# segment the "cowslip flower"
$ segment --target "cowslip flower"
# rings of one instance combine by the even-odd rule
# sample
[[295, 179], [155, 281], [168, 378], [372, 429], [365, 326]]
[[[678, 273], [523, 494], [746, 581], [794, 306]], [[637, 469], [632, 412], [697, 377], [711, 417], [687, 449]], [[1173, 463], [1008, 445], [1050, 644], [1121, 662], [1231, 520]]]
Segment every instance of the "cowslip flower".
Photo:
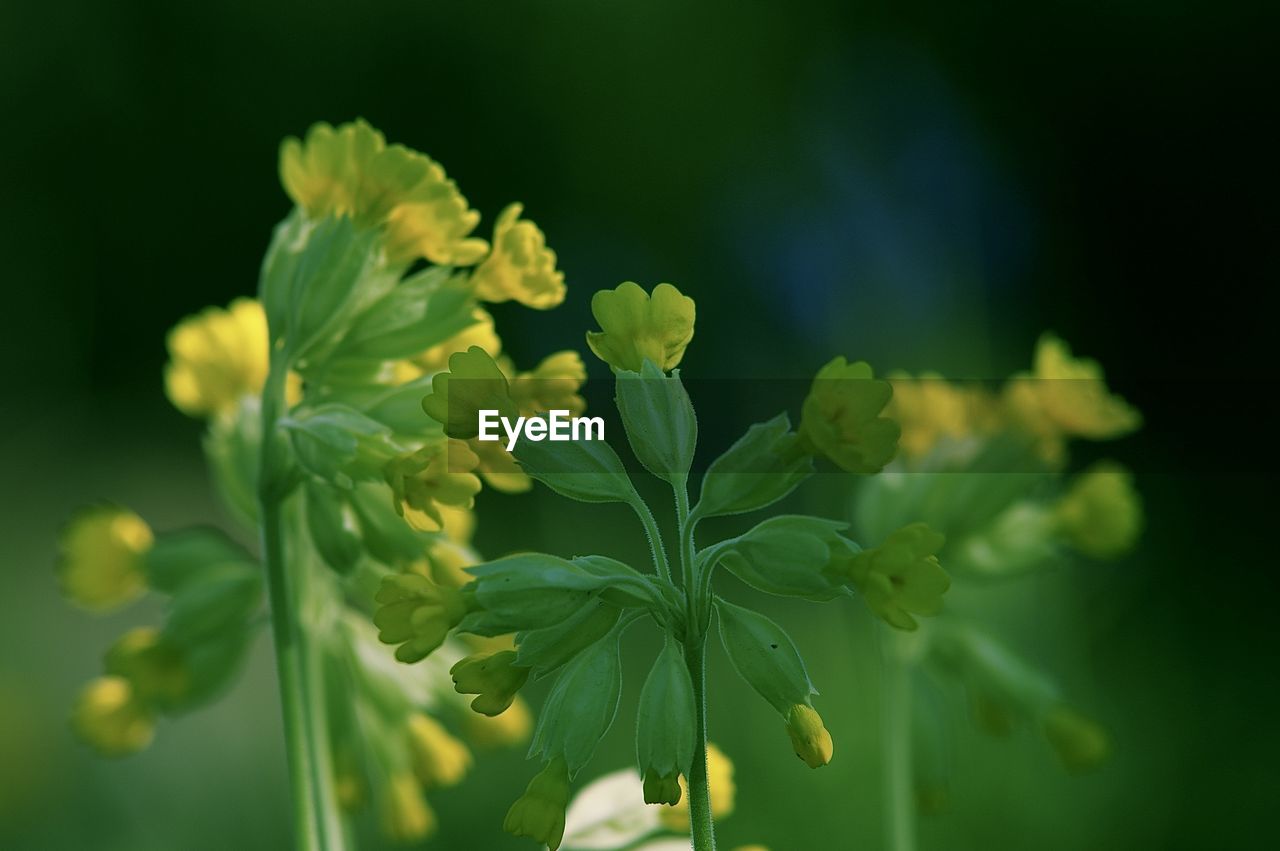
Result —
[[899, 444], [904, 455], [917, 458], [923, 456], [944, 440], [957, 440], [989, 434], [999, 426], [999, 418], [994, 398], [982, 388], [949, 382], [937, 373], [925, 372], [915, 377], [896, 371], [886, 376], [894, 391], [884, 413], [901, 428]]
[[1079, 772], [1090, 770], [1105, 761], [1110, 751], [1110, 744], [1105, 730], [1095, 722], [1066, 706], [1056, 706], [1046, 713], [1041, 722], [1044, 734], [1068, 771]]
[[913, 523], [894, 532], [879, 546], [856, 553], [838, 569], [863, 596], [872, 611], [892, 626], [904, 630], [914, 630], [918, 626], [912, 614], [927, 615], [936, 614], [941, 608], [944, 594], [950, 586], [950, 579], [940, 565], [936, 553], [942, 548], [945, 538], [922, 523]]
[[459, 661], [449, 670], [458, 694], [477, 694], [470, 707], [476, 712], [484, 715], [495, 716], [503, 713], [512, 705], [517, 693], [528, 679], [530, 668], [514, 664], [517, 653], [511, 650], [474, 654]]
[[547, 763], [543, 770], [530, 781], [525, 792], [510, 808], [505, 818], [503, 827], [508, 833], [529, 838], [547, 845], [551, 851], [557, 851], [563, 838], [565, 826], [565, 813], [570, 799], [570, 780], [567, 763], [561, 755]]
[[378, 639], [384, 643], [399, 645], [394, 655], [398, 660], [408, 663], [420, 661], [442, 644], [449, 630], [456, 626], [466, 613], [466, 605], [460, 590], [439, 585], [419, 574], [394, 574], [384, 577], [374, 600], [380, 605], [373, 616], [374, 623], [379, 629]]
[[1110, 462], [1100, 462], [1076, 478], [1066, 493], [1053, 508], [1052, 515], [1055, 526], [1080, 553], [1097, 558], [1117, 557], [1131, 548], [1141, 532], [1143, 518], [1141, 501], [1133, 485], [1132, 475], [1120, 465]]
[[523, 416], [531, 416], [553, 410], [567, 410], [572, 415], [580, 415], [586, 410], [586, 402], [579, 393], [586, 380], [586, 369], [579, 354], [571, 349], [552, 354], [542, 360], [534, 369], [509, 375], [509, 394]]
[[392, 489], [396, 510], [411, 526], [420, 531], [439, 531], [444, 528], [445, 518], [439, 505], [470, 509], [481, 486], [480, 480], [472, 473], [480, 461], [464, 442], [450, 441], [428, 445], [416, 451], [392, 460], [386, 467], [385, 476]]
[[443, 425], [447, 436], [460, 440], [467, 440], [478, 436], [478, 414], [480, 410], [497, 410], [500, 416], [514, 419], [518, 416], [516, 406], [511, 397], [507, 378], [491, 355], [479, 346], [473, 346], [464, 352], [456, 352], [449, 357], [448, 370], [434, 375], [431, 382], [432, 392], [422, 400], [422, 408], [427, 415]]
[[475, 471], [490, 488], [505, 493], [519, 493], [526, 492], [532, 488], [532, 480], [523, 470], [512, 455], [500, 441], [483, 441], [473, 438], [466, 443], [477, 459]]
[[477, 298], [490, 302], [514, 300], [534, 309], [549, 309], [563, 302], [566, 290], [563, 273], [557, 270], [555, 252], [546, 247], [544, 234], [533, 222], [519, 219], [524, 206], [514, 202], [502, 211], [495, 222], [492, 252], [475, 269], [471, 278]]
[[118, 676], [104, 676], [90, 682], [80, 693], [72, 712], [72, 727], [79, 736], [105, 756], [124, 756], [145, 749], [154, 738], [155, 724], [154, 714], [139, 697], [129, 680]]
[[678, 366], [694, 334], [695, 302], [669, 283], [656, 285], [651, 295], [634, 282], [625, 282], [613, 290], [599, 290], [592, 298], [592, 312], [602, 331], [588, 332], [586, 338], [588, 345], [597, 356], [614, 368], [639, 373], [644, 360], [648, 360], [661, 370], [668, 371]]
[[794, 704], [785, 716], [785, 726], [796, 755], [811, 768], [818, 768], [829, 763], [833, 754], [833, 741], [820, 716], [812, 707], [804, 704]]
[[359, 226], [384, 226], [387, 255], [391, 263], [407, 263], [421, 256], [436, 264], [464, 266], [478, 262], [489, 249], [485, 240], [470, 237], [480, 218], [445, 173], [443, 167], [425, 155], [399, 145], [387, 145], [384, 136], [361, 119], [335, 128], [323, 122], [312, 126], [303, 140], [287, 138], [281, 146], [279, 167], [281, 182], [290, 198], [312, 218], [347, 215]]
[[[713, 819], [725, 818], [732, 813], [735, 805], [736, 792], [733, 761], [711, 742], [706, 745], [708, 783], [710, 787], [710, 800]], [[687, 832], [690, 828], [687, 780], [681, 775], [679, 782], [683, 793], [676, 804], [661, 808], [659, 817], [662, 825], [671, 830]]]
[[436, 817], [426, 801], [421, 786], [415, 776], [407, 771], [395, 771], [387, 778], [379, 804], [381, 826], [385, 834], [394, 841], [404, 843], [418, 842], [433, 833], [436, 827]]
[[424, 787], [429, 788], [453, 786], [462, 780], [472, 765], [472, 757], [465, 744], [453, 736], [437, 721], [424, 713], [416, 712], [409, 716], [407, 723], [407, 735], [411, 761], [415, 774]]
[[57, 572], [62, 591], [69, 599], [86, 608], [96, 610], [110, 610], [131, 601], [143, 593], [146, 587], [144, 557], [153, 545], [154, 537], [148, 525], [136, 513], [114, 506], [98, 506], [81, 511], [68, 523], [59, 540], [60, 553]]
[[819, 370], [803, 403], [799, 433], [802, 443], [812, 452], [820, 452], [847, 472], [863, 474], [879, 472], [896, 454], [900, 427], [892, 420], [881, 415], [892, 395], [892, 386], [886, 381], [874, 379], [871, 367], [865, 362], [848, 363], [844, 357], [836, 357]]
[[493, 317], [484, 308], [476, 307], [471, 315], [475, 322], [447, 340], [429, 348], [403, 363], [406, 367], [397, 376], [404, 381], [446, 370], [450, 356], [456, 352], [465, 351], [473, 346], [479, 347], [493, 358], [497, 358], [502, 350], [502, 342], [496, 331]]

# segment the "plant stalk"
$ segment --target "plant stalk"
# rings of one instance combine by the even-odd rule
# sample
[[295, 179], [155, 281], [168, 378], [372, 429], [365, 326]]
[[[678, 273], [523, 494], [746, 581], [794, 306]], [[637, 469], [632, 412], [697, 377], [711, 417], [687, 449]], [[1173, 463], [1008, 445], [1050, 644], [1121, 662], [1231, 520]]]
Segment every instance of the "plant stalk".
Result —
[[885, 796], [885, 814], [886, 848], [890, 851], [914, 851], [916, 844], [915, 804], [912, 772], [911, 707], [912, 698], [909, 663], [901, 635], [885, 627], [883, 649], [882, 721], [882, 760]]

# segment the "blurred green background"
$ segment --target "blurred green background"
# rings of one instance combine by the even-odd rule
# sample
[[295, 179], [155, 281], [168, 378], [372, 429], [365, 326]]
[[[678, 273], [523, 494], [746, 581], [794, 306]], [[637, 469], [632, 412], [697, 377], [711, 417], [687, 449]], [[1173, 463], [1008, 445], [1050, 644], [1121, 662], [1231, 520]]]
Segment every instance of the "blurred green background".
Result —
[[[1269, 291], [1277, 282], [1274, 6], [1191, 2], [893, 3], [275, 2], [17, 2], [0, 5], [0, 140], [4, 422], [0, 434], [0, 848], [218, 849], [286, 847], [285, 773], [272, 664], [264, 636], [243, 681], [223, 703], [163, 728], [149, 752], [117, 763], [98, 760], [68, 735], [67, 708], [108, 641], [146, 612], [92, 619], [59, 600], [51, 572], [57, 528], [73, 508], [103, 497], [131, 506], [160, 529], [221, 517], [203, 476], [198, 425], [167, 406], [160, 383], [165, 331], [181, 316], [253, 291], [270, 230], [290, 206], [275, 177], [277, 143], [316, 122], [365, 117], [389, 136], [441, 161], [488, 223], [507, 201], [522, 200], [559, 255], [571, 291], [563, 308], [546, 313], [495, 309], [507, 348], [523, 363], [583, 341], [591, 291], [626, 280], [675, 282], [698, 301], [699, 330], [683, 366], [697, 377], [804, 378], [837, 352], [881, 368], [935, 369], [954, 377], [1001, 377], [1026, 366], [1037, 334], [1049, 327], [1107, 366], [1117, 388], [1147, 414], [1145, 432], [1105, 449], [1136, 469], [1150, 519], [1139, 554], [1025, 588], [1003, 627], [1114, 732], [1115, 759], [1096, 776], [1068, 778], [1032, 733], [1001, 741], [960, 738], [953, 809], [921, 824], [922, 848], [1246, 848], [1267, 844], [1277, 784], [1275, 574], [1263, 524], [1274, 505]], [[816, 773], [798, 767], [775, 715], [713, 656], [711, 735], [738, 763], [739, 812], [721, 825], [725, 847], [756, 841], [774, 848], [875, 848], [882, 841], [872, 620], [855, 606], [804, 609], [768, 601], [807, 656], [836, 745], [836, 762]], [[539, 493], [481, 496], [478, 546], [492, 556], [516, 547], [642, 557], [642, 539], [625, 523]], [[497, 827], [528, 775], [517, 752], [483, 760], [467, 784], [432, 797], [443, 821], [436, 848], [521, 848]], [[630, 764], [627, 700], [618, 725], [592, 765], [600, 773]], [[727, 445], [746, 423], [727, 408], [702, 433], [712, 450]], [[806, 507], [833, 516], [845, 510], [830, 487], [816, 488]]]

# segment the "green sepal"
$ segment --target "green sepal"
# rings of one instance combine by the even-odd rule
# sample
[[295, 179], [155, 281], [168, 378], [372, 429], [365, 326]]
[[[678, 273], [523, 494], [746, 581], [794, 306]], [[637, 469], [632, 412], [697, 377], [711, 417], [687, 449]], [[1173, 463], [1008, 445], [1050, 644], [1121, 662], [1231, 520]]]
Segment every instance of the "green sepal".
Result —
[[542, 678], [559, 669], [585, 649], [608, 634], [617, 623], [622, 613], [618, 607], [599, 599], [572, 615], [562, 623], [545, 628], [519, 632], [516, 637], [517, 664], [532, 667], [534, 679]]
[[471, 289], [463, 276], [453, 274], [449, 267], [431, 267], [403, 280], [354, 318], [333, 353], [334, 360], [352, 359], [381, 361], [408, 358], [449, 339], [476, 322]]
[[561, 496], [588, 503], [622, 502], [635, 505], [640, 499], [620, 459], [614, 449], [606, 441], [568, 441], [555, 444], [525, 440], [518, 442], [513, 454], [526, 474], [546, 485]]
[[350, 493], [349, 503], [354, 513], [365, 548], [376, 559], [388, 565], [396, 566], [419, 559], [426, 553], [430, 540], [430, 536], [417, 532], [395, 512], [391, 489], [383, 483], [358, 483]]
[[681, 381], [678, 368], [669, 377], [647, 359], [638, 373], [618, 369], [616, 384], [616, 404], [634, 454], [650, 473], [675, 485], [681, 485], [687, 480], [697, 443], [697, 419], [690, 399]]
[[344, 576], [350, 574], [362, 555], [363, 549], [359, 538], [349, 526], [345, 499], [327, 485], [314, 481], [305, 484], [305, 506], [307, 525], [313, 545], [324, 561], [337, 573]]
[[421, 404], [423, 398], [431, 392], [431, 379], [427, 376], [390, 388], [381, 388], [379, 393], [365, 400], [358, 406], [366, 415], [390, 428], [393, 433], [408, 436], [420, 441], [444, 435], [443, 426], [425, 414]]
[[561, 558], [541, 553], [522, 553], [471, 567], [466, 570], [477, 578], [468, 588], [478, 608], [466, 616], [459, 627], [461, 631], [485, 635], [494, 635], [553, 626], [562, 622], [601, 597], [611, 580], [607, 577], [597, 575], [579, 565]]
[[811, 696], [817, 694], [798, 651], [790, 637], [774, 622], [760, 614], [716, 598], [715, 605], [719, 618], [719, 630], [722, 642], [731, 661], [742, 678], [785, 718], [793, 705], [810, 705]]
[[638, 706], [636, 742], [638, 766], [642, 775], [670, 776], [676, 772], [688, 775], [692, 762], [695, 743], [696, 710], [692, 679], [687, 664], [676, 642], [668, 637], [642, 688]]
[[218, 529], [211, 527], [196, 527], [158, 535], [144, 557], [144, 566], [149, 587], [161, 593], [172, 595], [179, 593], [187, 586], [198, 583], [207, 572], [217, 570], [226, 565], [256, 565], [255, 560], [246, 550]]
[[824, 601], [852, 593], [842, 584], [843, 578], [829, 569], [860, 551], [860, 547], [838, 534], [848, 524], [804, 515], [783, 515], [764, 520], [742, 535], [706, 550], [706, 558], [715, 558], [743, 582], [766, 593]]
[[241, 563], [229, 563], [202, 571], [198, 580], [185, 584], [173, 598], [164, 633], [177, 643], [185, 647], [194, 647], [211, 637], [230, 635], [245, 629], [249, 621], [261, 608], [264, 587], [262, 574], [249, 566]]
[[767, 507], [785, 497], [814, 472], [813, 458], [797, 449], [798, 435], [792, 432], [788, 415], [783, 413], [766, 422], [752, 425], [742, 437], [710, 464], [702, 480], [700, 498], [692, 513], [699, 518], [743, 513]]
[[297, 412], [282, 420], [281, 424], [289, 434], [298, 464], [307, 472], [342, 489], [350, 489], [355, 481], [381, 479], [386, 464], [403, 450], [393, 439], [389, 428], [348, 406], [336, 403], [326, 403], [313, 408]]
[[589, 760], [598, 743], [608, 731], [616, 715], [621, 693], [622, 677], [619, 647], [620, 630], [616, 629], [610, 635], [587, 648], [564, 668], [543, 705], [528, 754], [529, 758], [540, 755], [546, 761], [561, 755], [565, 759], [571, 776], [576, 774]]

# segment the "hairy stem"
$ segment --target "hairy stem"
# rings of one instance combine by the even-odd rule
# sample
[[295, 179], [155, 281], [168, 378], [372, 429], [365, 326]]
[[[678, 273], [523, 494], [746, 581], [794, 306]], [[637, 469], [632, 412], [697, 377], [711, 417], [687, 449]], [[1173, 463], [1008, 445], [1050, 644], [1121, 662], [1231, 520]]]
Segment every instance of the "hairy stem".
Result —
[[909, 663], [903, 645], [903, 637], [891, 629], [884, 629], [883, 657], [882, 714], [882, 759], [885, 795], [885, 812], [886, 848], [890, 851], [914, 851], [916, 845], [914, 796], [912, 772], [911, 707], [912, 696]]
[[332, 790], [323, 714], [323, 691], [315, 655], [299, 622], [298, 613], [304, 608], [308, 586], [304, 564], [290, 566], [287, 534], [291, 526], [286, 520], [286, 464], [276, 438], [276, 427], [284, 402], [284, 384], [287, 370], [273, 362], [262, 397], [262, 442], [259, 478], [259, 501], [262, 556], [266, 572], [291, 789], [296, 847], [302, 851], [330, 851], [344, 847], [342, 828]]
[[652, 512], [646, 503], [641, 499], [637, 498], [632, 505], [644, 527], [654, 562], [659, 575], [670, 582], [672, 577], [668, 559], [657, 522]]

